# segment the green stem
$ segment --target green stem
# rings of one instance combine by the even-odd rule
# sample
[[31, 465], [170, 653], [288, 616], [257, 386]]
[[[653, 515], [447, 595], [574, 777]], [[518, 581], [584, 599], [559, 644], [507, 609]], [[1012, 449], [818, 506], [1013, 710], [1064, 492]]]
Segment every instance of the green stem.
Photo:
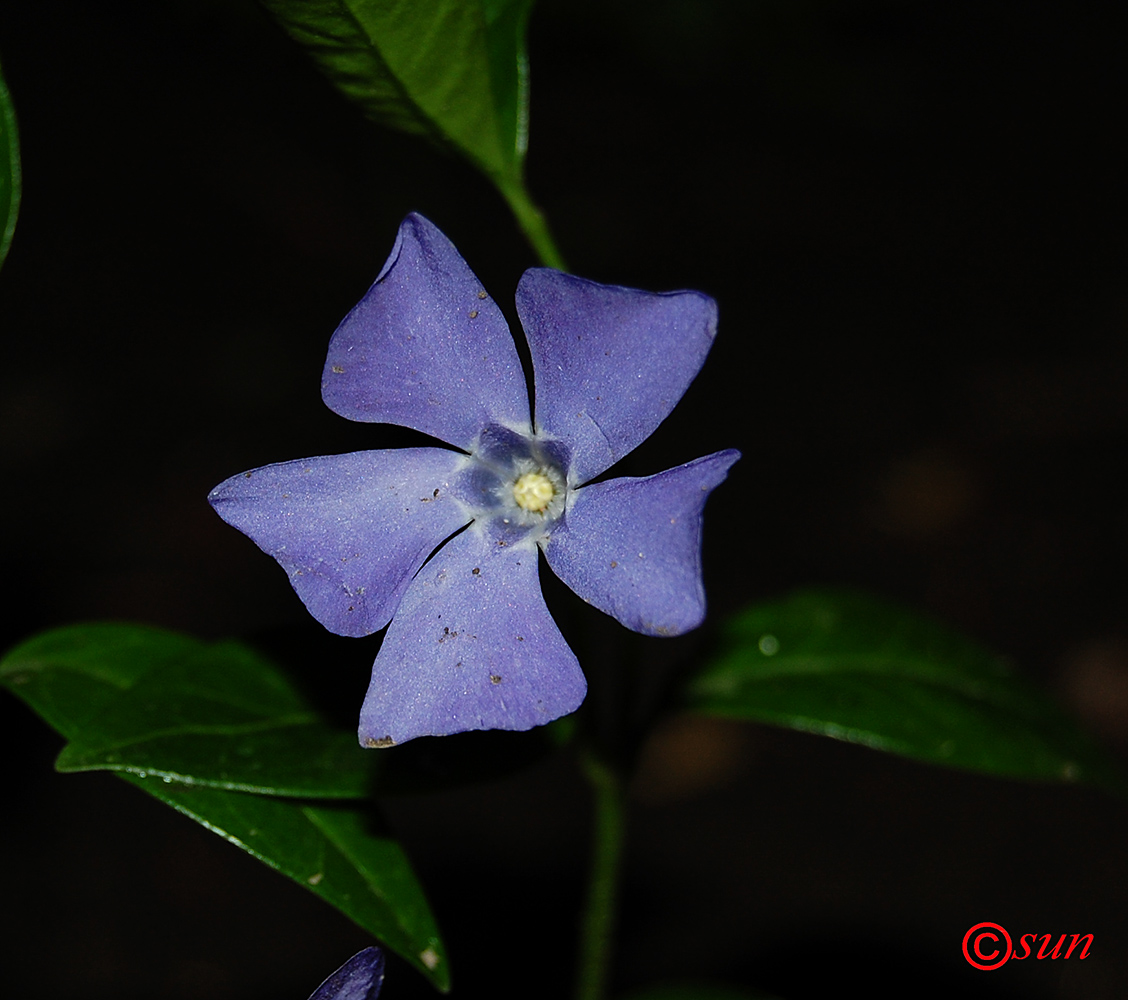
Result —
[[530, 243], [544, 266], [566, 271], [567, 266], [553, 239], [544, 215], [532, 201], [523, 184], [519, 181], [513, 183], [495, 177], [495, 182], [513, 212], [519, 227]]
[[619, 881], [619, 872], [625, 828], [625, 798], [620, 777], [611, 767], [588, 752], [583, 757], [584, 772], [592, 787], [594, 795], [593, 851], [587, 897], [582, 917], [577, 983], [574, 1000], [602, 1000], [605, 994], [612, 953]]

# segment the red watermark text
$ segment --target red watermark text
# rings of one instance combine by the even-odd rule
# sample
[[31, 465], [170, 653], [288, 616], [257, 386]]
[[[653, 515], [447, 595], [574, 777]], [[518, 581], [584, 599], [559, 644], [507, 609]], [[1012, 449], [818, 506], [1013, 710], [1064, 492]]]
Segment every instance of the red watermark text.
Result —
[[1010, 960], [1023, 960], [1032, 957], [1039, 960], [1077, 957], [1081, 961], [1088, 957], [1094, 940], [1093, 934], [1060, 934], [1055, 943], [1053, 934], [1028, 933], [1020, 936], [1016, 948], [1007, 930], [997, 923], [983, 922], [973, 926], [964, 935], [962, 949], [965, 959], [975, 968], [986, 971], [998, 969]]

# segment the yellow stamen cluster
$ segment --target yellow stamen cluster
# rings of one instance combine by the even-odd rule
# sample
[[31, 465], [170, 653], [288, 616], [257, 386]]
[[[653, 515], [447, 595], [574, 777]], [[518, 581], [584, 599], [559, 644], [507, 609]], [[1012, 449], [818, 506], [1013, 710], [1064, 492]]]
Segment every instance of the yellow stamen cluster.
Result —
[[525, 510], [540, 513], [546, 509], [555, 495], [556, 490], [551, 480], [541, 472], [529, 472], [520, 476], [514, 483], [513, 490], [514, 499], [518, 506]]

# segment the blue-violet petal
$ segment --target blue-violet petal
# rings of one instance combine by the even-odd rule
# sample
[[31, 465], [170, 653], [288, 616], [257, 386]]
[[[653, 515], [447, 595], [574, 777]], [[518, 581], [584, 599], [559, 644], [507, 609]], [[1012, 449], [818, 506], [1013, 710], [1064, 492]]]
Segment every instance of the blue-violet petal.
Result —
[[439, 448], [408, 448], [319, 457], [271, 465], [232, 477], [214, 489], [208, 499], [222, 519], [243, 532], [287, 570], [292, 585], [313, 616], [330, 631], [341, 635], [362, 637], [387, 625], [415, 573], [437, 546], [471, 519], [462, 504], [454, 499], [451, 482], [468, 459], [459, 453]]
[[583, 673], [544, 604], [537, 572], [538, 552], [535, 543], [522, 533], [507, 534], [499, 521], [489, 526], [477, 522], [447, 543], [417, 575], [404, 596], [374, 664], [371, 682], [361, 711], [359, 738], [363, 746], [389, 746], [423, 735], [444, 735], [476, 729], [528, 730], [576, 710], [587, 688]]
[[706, 295], [691, 291], [655, 293], [599, 284], [542, 267], [526, 271], [519, 282], [516, 298], [518, 312], [529, 342], [535, 377], [535, 421], [538, 432], [563, 440], [571, 449], [570, 485], [581, 485], [611, 466], [645, 440], [669, 414], [700, 369], [716, 335], [716, 303]]
[[655, 636], [678, 635], [698, 626], [705, 616], [705, 595], [701, 575], [701, 536], [703, 507], [711, 490], [724, 480], [731, 465], [740, 457], [737, 451], [728, 449], [650, 477], [613, 479], [575, 490], [563, 519], [543, 545], [550, 567], [577, 595], [633, 630]]
[[330, 343], [322, 381], [323, 400], [336, 413], [351, 420], [393, 423], [413, 428], [468, 451], [482, 426], [493, 423], [529, 428], [528, 395], [520, 361], [502, 313], [446, 236], [422, 216], [411, 214], [402, 222], [392, 254], [369, 291], [338, 327]]
[[383, 952], [378, 947], [368, 947], [354, 956], [322, 983], [308, 1000], [376, 1000], [383, 982], [385, 961]]

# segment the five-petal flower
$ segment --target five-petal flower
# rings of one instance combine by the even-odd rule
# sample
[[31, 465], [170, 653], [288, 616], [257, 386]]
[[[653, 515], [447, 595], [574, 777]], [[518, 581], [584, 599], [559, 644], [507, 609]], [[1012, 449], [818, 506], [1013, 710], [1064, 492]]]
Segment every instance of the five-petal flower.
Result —
[[702, 506], [740, 454], [726, 450], [649, 477], [589, 482], [645, 440], [673, 408], [699, 370], [716, 334], [714, 300], [692, 290], [659, 294], [599, 284], [548, 269], [526, 270], [517, 288], [517, 310], [529, 342], [534, 374], [535, 416], [531, 411], [520, 360], [504, 317], [448, 239], [426, 219], [412, 214], [402, 223], [393, 251], [370, 290], [337, 329], [330, 343], [321, 390], [327, 406], [348, 419], [410, 426], [461, 450], [427, 447], [370, 451], [275, 464], [233, 477], [214, 489], [208, 499], [222, 518], [245, 533], [284, 567], [309, 612], [334, 633], [359, 637], [388, 626], [362, 709], [359, 734], [364, 746], [387, 746], [419, 736], [492, 728], [523, 730], [573, 712], [587, 691], [582, 672], [545, 606], [538, 581], [538, 548], [556, 574], [585, 600], [637, 632], [668, 637], [700, 625], [705, 606], [700, 567]]

